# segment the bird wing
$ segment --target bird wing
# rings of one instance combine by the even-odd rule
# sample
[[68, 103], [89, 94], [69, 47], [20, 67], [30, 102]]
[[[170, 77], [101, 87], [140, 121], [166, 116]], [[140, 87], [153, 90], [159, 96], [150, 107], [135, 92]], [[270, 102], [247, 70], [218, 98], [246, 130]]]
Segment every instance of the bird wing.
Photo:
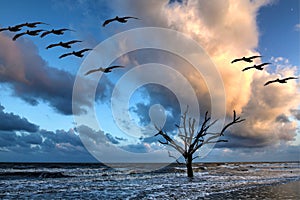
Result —
[[84, 74], [86, 75], [99, 71], [100, 71], [104, 72], [105, 70], [105, 69], [100, 67], [100, 68], [90, 70]]
[[27, 25], [26, 23], [22, 23], [24, 24], [19, 24], [12, 27], [19, 28], [20, 28]]
[[108, 70], [116, 68], [124, 68], [124, 66], [112, 66], [105, 68]]
[[108, 24], [116, 20], [116, 18], [112, 18], [114, 19], [109, 19], [105, 21], [102, 25], [104, 27]]
[[258, 67], [262, 67], [262, 66], [271, 64], [273, 63], [263, 63], [259, 65], [258, 66]]
[[40, 36], [42, 38], [47, 35], [51, 33], [51, 31], [47, 31], [43, 32]]
[[0, 32], [7, 30], [9, 29], [7, 28], [2, 28], [1, 27]]
[[233, 63], [243, 60], [240, 58], [239, 58], [232, 60], [231, 63]]
[[14, 41], [18, 38], [26, 34], [26, 32], [24, 32], [22, 33], [17, 34], [11, 39]]
[[65, 44], [71, 44], [79, 42], [83, 42], [82, 41], [76, 40], [71, 40], [73, 41], [65, 42]]
[[72, 55], [72, 53], [67, 53], [65, 54], [61, 54], [63, 55], [59, 56], [59, 60], [60, 59], [67, 56]]
[[61, 44], [51, 44], [47, 46], [46, 49], [52, 48], [60, 45]]
[[130, 19], [130, 18], [134, 19], [138, 19], [139, 21], [139, 18], [130, 16], [125, 16], [127, 17], [121, 17], [124, 19]]
[[278, 82], [277, 79], [275, 80], [268, 81], [263, 85], [265, 86], [275, 82]]
[[252, 66], [251, 67], [247, 67], [242, 70], [243, 71], [250, 70], [248, 69], [254, 68], [256, 67]]
[[252, 57], [248, 57], [248, 59], [252, 59], [260, 57], [263, 57], [261, 56], [250, 56]]
[[42, 24], [49, 25], [49, 24], [42, 22], [31, 22], [33, 23], [28, 23], [33, 26], [34, 26], [38, 24]]
[[75, 31], [75, 30], [65, 28], [54, 30], [57, 31], [62, 31], [60, 32], [69, 31]]
[[296, 77], [288, 77], [283, 79], [281, 80], [284, 80], [297, 79], [299, 78]]
[[37, 29], [39, 30], [33, 30], [29, 32], [33, 32], [38, 33], [46, 30], [41, 29]]
[[94, 50], [92, 49], [83, 49], [79, 51], [76, 52], [79, 53], [80, 53], [80, 54], [87, 51]]

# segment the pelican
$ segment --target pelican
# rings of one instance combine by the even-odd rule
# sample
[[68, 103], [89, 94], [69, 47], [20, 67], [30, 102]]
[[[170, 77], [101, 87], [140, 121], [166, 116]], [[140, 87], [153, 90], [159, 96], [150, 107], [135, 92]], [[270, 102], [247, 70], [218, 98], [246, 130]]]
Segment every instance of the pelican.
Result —
[[75, 31], [73, 30], [64, 28], [62, 29], [55, 29], [57, 30], [53, 29], [49, 31], [44, 31], [46, 32], [42, 33], [40, 37], [42, 38], [47, 35], [53, 33], [51, 34], [60, 35], [64, 34], [65, 31]]
[[249, 62], [249, 63], [253, 62], [253, 59], [256, 58], [263, 57], [261, 56], [252, 56], [250, 57], [244, 57], [235, 59], [230, 62], [232, 63], [236, 63], [234, 62], [242, 61]]
[[104, 73], [108, 73], [112, 72], [112, 69], [117, 68], [124, 68], [124, 66], [109, 66], [111, 67], [103, 68], [102, 67], [95, 69], [93, 69], [85, 73], [85, 75], [86, 75], [96, 72], [100, 71]]
[[73, 55], [79, 57], [83, 57], [83, 53], [87, 51], [94, 50], [92, 49], [83, 49], [79, 51], [75, 51], [61, 55], [59, 58], [60, 59], [67, 56]]
[[242, 71], [245, 71], [253, 68], [259, 70], [263, 70], [264, 69], [263, 66], [266, 65], [273, 64], [271, 63], [264, 63], [257, 65], [252, 65], [254, 66], [244, 68]]
[[124, 17], [120, 17], [116, 16], [115, 18], [109, 19], [105, 21], [102, 25], [104, 27], [108, 24], [114, 21], [117, 21], [121, 23], [125, 23], [129, 20], [128, 19], [132, 18], [130, 19], [138, 19], [140, 18], [128, 16]]
[[287, 80], [294, 79], [298, 79], [298, 77], [288, 77], [286, 78], [280, 79], [278, 78], [274, 80], [269, 81], [264, 84], [264, 86], [268, 85], [272, 83], [277, 82], [283, 84], [283, 83], [287, 83]]
[[2, 28], [1, 27], [0, 32], [7, 30], [11, 32], [16, 32], [21, 30], [22, 26], [21, 25], [18, 25], [14, 26], [9, 26], [6, 28]]
[[37, 27], [38, 24], [42, 24], [49, 25], [49, 24], [42, 22], [30, 22], [32, 23], [27, 22], [19, 25], [17, 26], [26, 26], [30, 28], [34, 28]]
[[14, 41], [18, 38], [26, 34], [31, 36], [35, 36], [38, 35], [41, 31], [45, 31], [41, 29], [39, 30], [34, 30], [30, 31], [28, 30], [25, 32], [20, 33], [15, 35], [12, 40], [14, 40]]
[[83, 41], [75, 40], [71, 40], [73, 41], [65, 42], [60, 42], [55, 44], [51, 44], [46, 47], [46, 49], [52, 48], [58, 46], [60, 46], [66, 48], [71, 48], [71, 44], [78, 43], [78, 42], [82, 42]]

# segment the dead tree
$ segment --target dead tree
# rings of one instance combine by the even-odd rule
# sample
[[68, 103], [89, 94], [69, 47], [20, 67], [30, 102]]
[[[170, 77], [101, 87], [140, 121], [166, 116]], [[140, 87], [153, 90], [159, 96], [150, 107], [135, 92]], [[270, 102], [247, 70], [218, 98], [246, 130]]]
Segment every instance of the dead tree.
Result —
[[[181, 125], [175, 125], [178, 129], [178, 135], [182, 142], [182, 143], [177, 142], [161, 129], [157, 127], [156, 128], [159, 132], [155, 136], [161, 135], [165, 140], [165, 141], [158, 140], [161, 144], [170, 146], [180, 153], [183, 156], [187, 170], [187, 177], [193, 177], [193, 171], [192, 164], [193, 160], [199, 156], [193, 156], [198, 149], [207, 144], [214, 143], [225, 142], [229, 142], [226, 140], [220, 140], [218, 136], [223, 136], [226, 130], [231, 126], [237, 123], [244, 121], [246, 119], [240, 119], [240, 117], [237, 117], [235, 111], [233, 111], [233, 120], [225, 125], [219, 133], [214, 133], [208, 132], [208, 129], [215, 124], [217, 120], [210, 122], [212, 118], [208, 116], [208, 112], [205, 113], [204, 122], [203, 120], [202, 124], [200, 128], [196, 129], [196, 120], [191, 118], [187, 118], [188, 107], [182, 117], [181, 115], [182, 120]], [[181, 164], [178, 159], [174, 156], [172, 156], [170, 152], [168, 152], [170, 157], [175, 158], [177, 163]]]

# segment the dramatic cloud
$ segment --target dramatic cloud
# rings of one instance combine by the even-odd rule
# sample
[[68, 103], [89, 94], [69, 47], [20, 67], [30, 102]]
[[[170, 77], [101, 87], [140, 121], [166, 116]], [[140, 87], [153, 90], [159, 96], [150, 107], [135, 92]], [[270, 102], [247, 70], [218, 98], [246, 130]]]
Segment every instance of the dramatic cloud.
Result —
[[[264, 71], [250, 70], [246, 72], [240, 71], [245, 67], [252, 65], [242, 62], [231, 64], [232, 59], [245, 56], [260, 55], [257, 51], [260, 33], [257, 24], [257, 15], [260, 8], [269, 4], [270, 0], [256, 1], [247, 0], [243, 1], [226, 0], [174, 1], [150, 1], [112, 1], [107, 7], [115, 8], [114, 12], [126, 9], [129, 15], [138, 16], [143, 19], [140, 25], [165, 27], [175, 29], [188, 35], [200, 44], [215, 64], [217, 69], [221, 74], [226, 94], [226, 106], [228, 117], [232, 114], [232, 110], [236, 110], [246, 121], [231, 129], [230, 136], [239, 147], [261, 147], [295, 140], [298, 123], [291, 116], [297, 117], [296, 113], [291, 111], [299, 108], [299, 82], [293, 80], [284, 85], [275, 84], [264, 87], [265, 82], [279, 77], [296, 76], [298, 67], [290, 64], [288, 59], [281, 57], [256, 59], [253, 64], [270, 61], [274, 64], [269, 66]], [[173, 67], [188, 79], [195, 91], [202, 110], [210, 110], [210, 96], [205, 81], [206, 77], [202, 77], [194, 71], [190, 64], [160, 51], [155, 52], [141, 51], [126, 55], [123, 59], [130, 66], [134, 66], [152, 62], [156, 62]], [[146, 86], [143, 97], [145, 101], [138, 102], [130, 109], [139, 117], [141, 126], [150, 123], [149, 110], [152, 105], [158, 103], [164, 106], [168, 113], [168, 117], [165, 129], [170, 131], [174, 130], [174, 119], [179, 118], [178, 103], [164, 88], [155, 86], [157, 90], [153, 87]], [[175, 97], [183, 97], [185, 103], [189, 102], [189, 96], [181, 85], [177, 83], [178, 77], [171, 75], [172, 84], [179, 90]], [[135, 79], [143, 79], [144, 73]], [[132, 23], [128, 23], [128, 28], [132, 28]], [[118, 2], [119, 8], [113, 7]], [[199, 63], [205, 64], [200, 58]]]
[[[72, 114], [72, 93], [75, 76], [65, 71], [50, 67], [47, 64], [39, 55], [36, 46], [30, 41], [22, 38], [15, 42], [13, 41], [7, 36], [0, 34], [0, 83], [8, 83], [13, 90], [15, 96], [19, 97], [31, 105], [37, 105], [41, 101], [45, 101], [58, 112], [67, 115]], [[93, 100], [84, 95], [84, 91], [88, 88], [91, 83], [86, 80], [86, 85], [82, 85], [79, 89], [83, 92], [76, 96], [78, 99], [73, 99], [75, 115], [85, 112], [84, 106], [89, 106]], [[107, 84], [100, 85], [97, 89], [97, 93], [96, 100], [101, 100], [105, 98], [106, 92], [104, 91], [109, 90], [110, 83], [107, 80]]]
[[[234, 109], [246, 119], [246, 122], [238, 125], [231, 130], [231, 137], [235, 138], [236, 143], [242, 141], [239, 146], [250, 146], [261, 147], [294, 140], [298, 126], [297, 122], [289, 118], [293, 115], [289, 111], [298, 108], [300, 96], [299, 91], [299, 82], [293, 80], [284, 85], [278, 84], [272, 84], [267, 87], [263, 86], [265, 82], [279, 77], [296, 76], [297, 72], [297, 67], [290, 64], [288, 59], [280, 57], [276, 58], [268, 58], [256, 59], [254, 63], [266, 62], [271, 60], [274, 63], [263, 71], [251, 70], [242, 73], [241, 69], [250, 65], [242, 62], [231, 64], [231, 60], [244, 56], [261, 55], [256, 50], [258, 46], [259, 37], [260, 33], [256, 21], [256, 17], [260, 8], [271, 2], [270, 0], [254, 1], [215, 0], [209, 1], [201, 0], [199, 1], [184, 1], [181, 3], [176, 2], [162, 1], [154, 3], [158, 1], [140, 1], [136, 7], [127, 8], [124, 2], [121, 7], [130, 10], [130, 14], [146, 19], [143, 23], [150, 26], [155, 25], [174, 29], [189, 35], [201, 45], [215, 64], [222, 77], [224, 86], [226, 91], [226, 108], [229, 116]], [[132, 111], [136, 112], [140, 118], [142, 122], [149, 122], [148, 114], [151, 103], [157, 103], [158, 100], [164, 104], [170, 100], [169, 95], [163, 96], [165, 90], [161, 88], [155, 93], [149, 89], [149, 95], [146, 103], [138, 103]], [[201, 77], [197, 76], [196, 78], [188, 75], [191, 70], [186, 63], [182, 63], [180, 72], [185, 75], [194, 87], [197, 93], [200, 104], [206, 103], [205, 97], [209, 96], [208, 90], [201, 82]], [[141, 64], [153, 57], [154, 53], [149, 56], [149, 51], [147, 56], [128, 56], [129, 60], [133, 63]], [[171, 100], [168, 105], [168, 107], [176, 106], [175, 101]], [[175, 62], [162, 62], [173, 67]], [[204, 110], [210, 110], [209, 105], [203, 106]], [[166, 58], [163, 56], [154, 61], [161, 61]], [[180, 89], [181, 93], [182, 95], [185, 89]], [[180, 43], [177, 48], [181, 48]], [[203, 62], [199, 59], [199, 63]]]
[[45, 161], [51, 162], [66, 161], [64, 162], [72, 161], [83, 162], [94, 161], [86, 150], [81, 141], [78, 135], [71, 129], [69, 131], [59, 130], [54, 132], [45, 130], [40, 130], [34, 133], [9, 131], [4, 131], [0, 130], [0, 161], [8, 161], [13, 159], [8, 157], [8, 155], [21, 157], [19, 161], [34, 161], [38, 162]]
[[22, 118], [19, 116], [12, 113], [8, 113], [4, 112], [4, 108], [0, 103], [0, 130], [5, 131], [19, 131], [36, 132], [39, 128], [39, 126], [29, 122], [26, 118]]
[[[78, 0], [76, 5], [73, 1], [55, 2], [54, 6], [67, 8], [71, 12], [81, 10], [83, 20], [77, 34], [84, 36], [92, 45], [114, 33], [136, 27], [152, 26], [169, 28], [183, 33], [198, 42], [208, 55], [215, 65], [223, 80], [220, 84], [225, 87], [227, 118], [231, 117], [233, 109], [247, 121], [230, 128], [230, 132], [225, 134], [229, 142], [217, 144], [216, 152], [223, 156], [236, 154], [241, 157], [250, 158], [253, 148], [257, 149], [258, 155], [260, 150], [267, 149], [267, 154], [262, 153], [258, 156], [271, 154], [275, 147], [290, 150], [286, 155], [294, 155], [298, 147], [287, 146], [295, 140], [298, 127], [299, 113], [300, 86], [298, 80], [291, 80], [286, 84], [275, 83], [265, 87], [264, 83], [269, 80], [291, 76], [296, 76], [298, 66], [293, 66], [287, 58], [277, 57], [256, 59], [253, 64], [270, 61], [274, 64], [262, 71], [252, 70], [245, 72], [240, 71], [245, 67], [252, 65], [244, 62], [230, 63], [232, 59], [244, 56], [261, 55], [257, 52], [260, 33], [257, 23], [257, 15], [260, 8], [271, 2], [270, 0], [184, 0], [180, 1], [158, 0], [138, 1], [134, 0], [94, 1], [84, 1]], [[40, 57], [35, 45], [25, 37], [13, 42], [6, 34], [0, 33], [0, 83], [11, 88], [14, 95], [34, 106], [43, 100], [58, 112], [68, 115], [72, 113], [72, 93], [75, 76], [68, 72], [51, 67]], [[88, 145], [115, 145], [126, 151], [135, 152], [148, 152], [161, 147], [157, 142], [158, 138], [146, 133], [134, 143], [128, 139], [120, 138], [111, 133], [106, 133], [100, 129], [96, 131], [86, 126], [77, 127], [80, 137], [72, 130], [67, 131], [61, 130], [54, 131], [38, 130], [37, 126], [15, 114], [3, 112], [3, 107], [0, 111], [0, 119], [15, 119], [17, 123], [12, 124], [0, 122], [0, 152], [21, 152], [26, 148], [29, 152], [56, 153], [60, 155], [72, 155], [81, 152], [84, 156], [86, 152], [81, 142], [80, 138]], [[130, 112], [136, 116], [140, 125], [146, 125], [150, 122], [149, 111], [152, 105], [161, 104], [166, 110], [167, 122], [164, 128], [171, 134], [175, 133], [174, 124], [179, 122], [180, 111], [178, 98], [182, 98], [183, 104], [190, 104], [192, 95], [187, 94], [186, 87], [180, 84], [178, 75], [171, 74], [163, 79], [173, 85], [176, 91], [170, 91], [164, 87], [160, 87], [154, 84], [140, 89], [143, 96], [139, 97], [137, 102], [133, 101], [131, 105]], [[175, 69], [189, 81], [197, 96], [201, 113], [212, 108], [210, 96], [206, 80], [210, 77], [203, 77], [191, 65], [182, 58], [157, 50], [148, 49], [128, 53], [115, 61], [126, 65], [125, 73], [138, 65], [155, 62], [167, 65]], [[89, 31], [91, 27], [99, 31], [95, 25], [101, 20], [119, 15], [125, 11], [127, 15], [137, 16], [142, 19], [127, 23], [126, 26], [112, 24], [98, 38]], [[74, 99], [76, 115], [86, 112], [85, 106], [91, 106], [94, 100], [83, 94], [92, 83], [88, 81], [79, 87], [79, 95]], [[113, 86], [108, 80], [108, 84], [100, 84], [97, 89], [96, 100], [107, 100]], [[142, 80], [147, 77], [161, 77], [159, 73], [140, 73], [135, 80]], [[205, 66], [207, 62], [199, 58], [199, 66]], [[99, 13], [97, 7], [104, 7], [107, 12]], [[180, 49], [185, 44], [173, 42]], [[140, 37], [143, 42], [147, 42], [147, 38]], [[127, 44], [119, 43], [120, 48]], [[108, 155], [113, 152], [101, 152]], [[84, 19], [89, 22], [83, 24]]]

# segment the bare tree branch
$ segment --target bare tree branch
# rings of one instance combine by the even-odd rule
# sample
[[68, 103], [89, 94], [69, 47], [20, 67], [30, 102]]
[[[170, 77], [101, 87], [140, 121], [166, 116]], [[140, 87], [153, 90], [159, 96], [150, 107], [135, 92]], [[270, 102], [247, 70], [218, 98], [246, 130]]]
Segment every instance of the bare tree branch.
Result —
[[240, 117], [236, 118], [236, 113], [234, 109], [233, 114], [233, 118], [232, 122], [229, 123], [225, 126], [223, 128], [220, 133], [220, 135], [224, 135], [224, 133], [228, 127], [229, 127], [236, 123], [239, 123], [246, 120], [244, 119], [240, 119]]
[[[175, 124], [178, 130], [178, 134], [179, 138], [184, 142], [181, 144], [174, 139], [173, 139], [166, 133], [162, 131], [162, 128], [158, 128], [155, 124], [155, 128], [159, 131], [155, 136], [161, 135], [165, 140], [165, 141], [158, 140], [158, 142], [164, 145], [168, 145], [176, 150], [184, 157], [188, 176], [191, 177], [193, 176], [192, 164], [193, 160], [200, 156], [193, 157], [193, 154], [201, 147], [206, 144], [218, 143], [223, 142], [228, 142], [228, 140], [222, 139], [218, 139], [219, 137], [224, 135], [225, 131], [234, 124], [239, 123], [245, 120], [237, 116], [235, 111], [233, 111], [233, 119], [223, 127], [221, 131], [217, 133], [209, 132], [208, 131], [218, 120], [211, 122], [211, 116], [210, 118], [207, 111], [205, 114], [204, 119], [198, 132], [196, 127], [196, 120], [193, 118], [187, 117], [188, 109], [188, 105], [186, 110], [181, 117], [182, 120], [180, 124], [181, 125]], [[183, 164], [179, 160], [168, 151], [169, 156], [175, 159], [178, 164]]]
[[178, 164], [185, 164], [183, 163], [178, 160], [179, 158], [174, 157], [176, 156], [171, 155], [170, 151], [168, 151], [169, 158], [170, 157], [171, 157], [175, 159]]

